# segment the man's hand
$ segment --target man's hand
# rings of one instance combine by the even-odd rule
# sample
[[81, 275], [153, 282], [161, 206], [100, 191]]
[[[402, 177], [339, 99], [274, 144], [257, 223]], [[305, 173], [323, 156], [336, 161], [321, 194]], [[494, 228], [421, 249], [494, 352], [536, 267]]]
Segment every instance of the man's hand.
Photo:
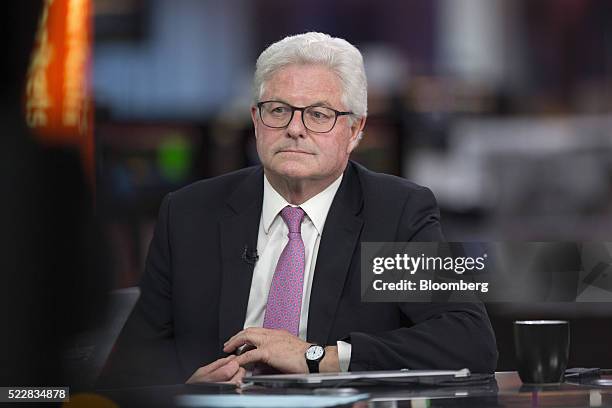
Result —
[[238, 385], [240, 384], [245, 374], [245, 369], [241, 367], [237, 361], [235, 355], [231, 355], [227, 357], [219, 359], [211, 363], [196, 370], [192, 376], [188, 379], [186, 383], [190, 384], [202, 382], [226, 382]]
[[[251, 327], [239, 332], [228, 340], [224, 345], [224, 352], [231, 352], [244, 345], [256, 347], [238, 356], [235, 361], [241, 366], [252, 363], [264, 363], [284, 373], [309, 373], [304, 354], [311, 344], [306, 342], [284, 330], [277, 330]], [[326, 356], [320, 364], [321, 371], [339, 371], [337, 352], [336, 347], [326, 347]], [[329, 349], [329, 359], [327, 353]]]

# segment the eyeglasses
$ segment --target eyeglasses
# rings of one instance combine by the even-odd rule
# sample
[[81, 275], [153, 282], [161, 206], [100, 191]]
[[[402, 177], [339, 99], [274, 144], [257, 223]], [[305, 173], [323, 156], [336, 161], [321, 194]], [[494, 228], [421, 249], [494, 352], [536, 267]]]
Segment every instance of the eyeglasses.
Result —
[[280, 101], [265, 101], [257, 103], [261, 120], [267, 126], [271, 128], [283, 128], [287, 127], [293, 118], [295, 112], [300, 110], [303, 124], [307, 130], [317, 133], [326, 133], [331, 131], [335, 126], [338, 116], [351, 115], [353, 112], [344, 112], [322, 106], [295, 107]]

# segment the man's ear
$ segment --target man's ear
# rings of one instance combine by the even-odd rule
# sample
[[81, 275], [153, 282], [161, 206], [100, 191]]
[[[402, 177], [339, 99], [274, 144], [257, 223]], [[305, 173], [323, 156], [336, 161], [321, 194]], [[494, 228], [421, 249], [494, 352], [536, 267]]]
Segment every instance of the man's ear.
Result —
[[351, 127], [351, 139], [348, 148], [349, 155], [358, 145], [361, 139], [363, 130], [365, 126], [366, 120], [365, 116], [358, 119], [360, 120], [355, 121]]
[[255, 135], [256, 138], [257, 136], [257, 129], [258, 113], [258, 109], [255, 105], [251, 106], [251, 116], [254, 127]]

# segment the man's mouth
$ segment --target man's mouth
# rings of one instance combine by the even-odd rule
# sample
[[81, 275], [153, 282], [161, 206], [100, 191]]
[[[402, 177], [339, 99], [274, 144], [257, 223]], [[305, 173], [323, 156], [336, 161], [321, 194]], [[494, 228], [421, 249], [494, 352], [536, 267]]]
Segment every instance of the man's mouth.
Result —
[[312, 155], [313, 153], [297, 149], [283, 149], [278, 152], [279, 153], [290, 153], [303, 154], [307, 154]]

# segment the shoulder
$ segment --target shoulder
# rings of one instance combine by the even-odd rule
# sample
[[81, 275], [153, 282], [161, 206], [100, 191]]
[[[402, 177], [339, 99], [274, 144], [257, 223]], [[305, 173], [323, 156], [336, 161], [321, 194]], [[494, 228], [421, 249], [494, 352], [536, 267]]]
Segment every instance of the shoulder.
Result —
[[376, 224], [393, 228], [395, 232], [394, 241], [438, 241], [443, 240], [439, 222], [440, 215], [436, 200], [431, 190], [400, 177], [370, 171], [356, 163], [352, 163], [360, 182], [363, 193], [365, 219], [374, 220]]
[[255, 175], [261, 171], [261, 166], [252, 166], [215, 177], [210, 178], [197, 181], [171, 193], [164, 200], [171, 201], [173, 206], [203, 208], [208, 208], [222, 205], [246, 179]]
[[387, 196], [395, 198], [393, 199], [404, 198], [408, 198], [411, 196], [425, 196], [433, 198], [433, 194], [430, 189], [412, 182], [404, 178], [392, 175], [372, 171], [357, 163], [350, 162], [360, 181], [364, 196], [374, 196], [383, 199]]

